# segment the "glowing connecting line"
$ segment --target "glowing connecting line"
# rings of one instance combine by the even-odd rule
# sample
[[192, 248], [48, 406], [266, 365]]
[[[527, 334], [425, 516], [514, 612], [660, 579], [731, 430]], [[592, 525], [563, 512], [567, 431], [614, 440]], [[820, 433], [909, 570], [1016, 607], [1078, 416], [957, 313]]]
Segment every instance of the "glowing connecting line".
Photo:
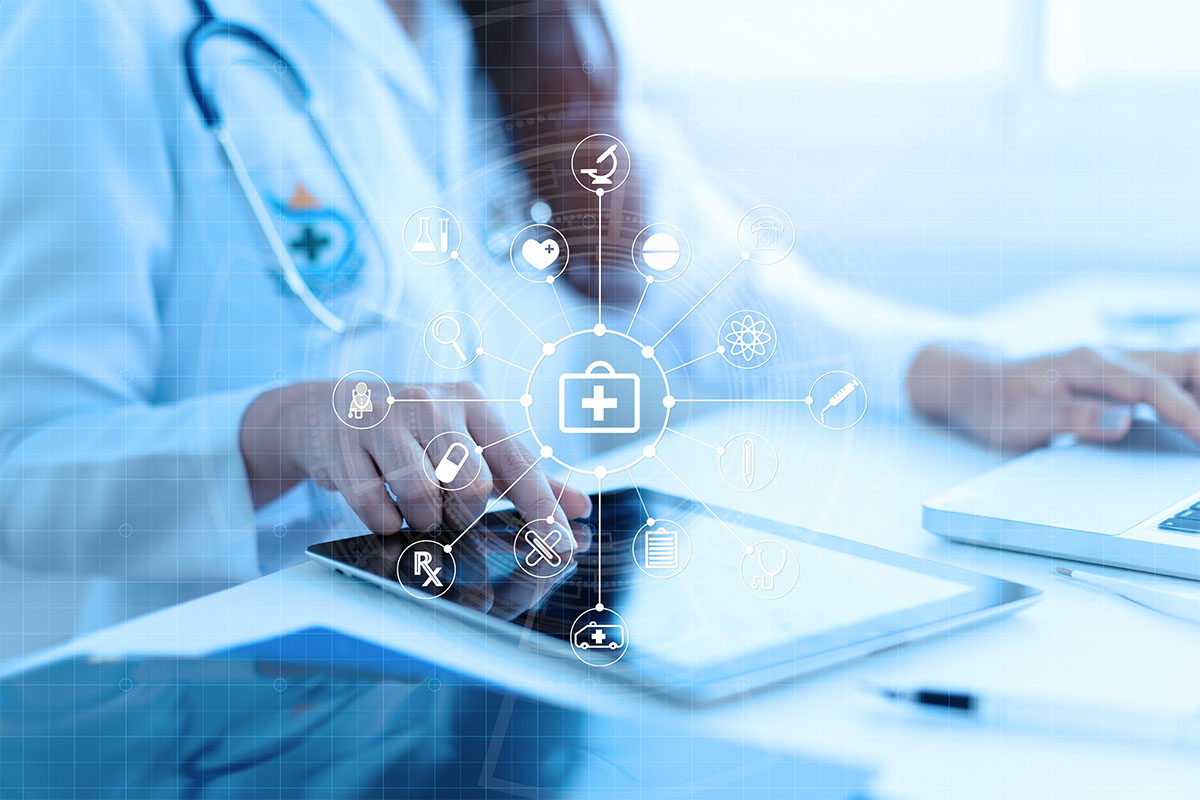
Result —
[[[605, 188], [597, 188], [595, 192], [597, 197], [597, 221], [596, 226], [597, 236], [597, 324], [603, 325], [603, 227], [602, 204]], [[606, 155], [610, 156], [615, 149], [615, 146], [606, 151]], [[606, 179], [605, 183], [612, 183]]]
[[457, 535], [446, 547], [447, 552], [482, 520], [484, 516], [495, 508], [498, 503], [507, 495], [509, 491], [517, 485], [520, 481], [525, 479], [532, 470], [539, 464], [542, 459], [538, 458], [533, 461], [528, 468], [489, 504], [482, 513], [478, 516]]
[[603, 589], [603, 548], [602, 544], [603, 538], [603, 477], [597, 477], [597, 503], [596, 507], [597, 519], [596, 537], [597, 547], [597, 581], [596, 585], [597, 607], [603, 607], [602, 595]]
[[[596, 196], [596, 325], [576, 332], [555, 282], [569, 267], [569, 240], [558, 230], [546, 224], [532, 224], [514, 236], [509, 254], [516, 273], [532, 283], [550, 284], [569, 336], [543, 339], [460, 255], [463, 233], [451, 210], [430, 206], [415, 211], [404, 228], [404, 245], [417, 263], [434, 268], [453, 261], [474, 278], [542, 347], [531, 368], [483, 347], [483, 329], [465, 312], [447, 309], [431, 319], [424, 346], [431, 360], [445, 369], [463, 369], [482, 356], [528, 376], [524, 395], [517, 399], [395, 397], [379, 375], [362, 369], [343, 377], [334, 388], [334, 410], [345, 425], [362, 430], [381, 424], [394, 403], [521, 403], [529, 426], [480, 446], [458, 430], [441, 433], [454, 443], [441, 449], [429, 442], [430, 477], [443, 492], [462, 489], [465, 464], [479, 466], [488, 449], [527, 434], [537, 443], [539, 456], [448, 543], [425, 542], [446, 552], [450, 575], [427, 554], [415, 557], [427, 584], [423, 589], [453, 583], [453, 548], [543, 462], [554, 461], [567, 469], [553, 506], [559, 510], [569, 481], [577, 470], [597, 478], [595, 605], [576, 618], [569, 637], [573, 652], [591, 666], [607, 666], [621, 657], [629, 645], [629, 632], [619, 614], [604, 606], [604, 481], [609, 474], [625, 470], [647, 520], [632, 544], [639, 569], [652, 577], [672, 577], [665, 570], [683, 570], [692, 551], [686, 531], [675, 522], [652, 518], [652, 509], [633, 476], [633, 465], [653, 459], [742, 547], [742, 584], [761, 597], [781, 597], [796, 580], [796, 557], [786, 546], [770, 542], [748, 543], [667, 463], [658, 448], [667, 432], [714, 452], [722, 479], [736, 491], [753, 492], [766, 488], [778, 470], [778, 455], [769, 441], [755, 433], [738, 433], [717, 447], [669, 425], [675, 403], [805, 403], [816, 422], [832, 430], [844, 430], [857, 422], [866, 408], [866, 389], [853, 374], [835, 371], [820, 376], [804, 398], [673, 397], [667, 376], [718, 354], [735, 369], [755, 369], [770, 360], [781, 340], [772, 322], [758, 310], [744, 308], [729, 315], [716, 332], [714, 349], [664, 370], [655, 351], [746, 263], [777, 264], [792, 250], [796, 232], [785, 212], [768, 206], [756, 206], [741, 219], [737, 236], [740, 258], [650, 346], [631, 335], [652, 286], [678, 278], [692, 257], [685, 233], [666, 223], [647, 224], [633, 241], [629, 257], [646, 282], [624, 332], [608, 329], [603, 322], [604, 196], [620, 189], [629, 174], [629, 151], [613, 136], [595, 133], [578, 144], [571, 157], [574, 180]], [[511, 539], [517, 566], [536, 579], [550, 579], [565, 572], [572, 558], [561, 546], [571, 535], [557, 512], [528, 522]], [[639, 445], [641, 455], [626, 463], [581, 466], [569, 463], [570, 448], [554, 448], [547, 442], [562, 434], [606, 435], [614, 453], [632, 453]], [[601, 344], [624, 358], [591, 353]], [[547, 384], [559, 390], [556, 399], [545, 398]], [[581, 350], [591, 363], [579, 363]]]
[[743, 253], [742, 258], [711, 288], [690, 308], [685, 312], [683, 316], [666, 331], [653, 346], [656, 348], [683, 322], [698, 308], [735, 272], [748, 260]]
[[458, 252], [454, 251], [451, 257], [461, 266], [487, 290], [531, 335], [540, 343], [544, 344], [544, 342], [532, 328], [477, 274], [460, 258]]
[[745, 540], [740, 536], [718, 515], [711, 508], [679, 475], [663, 462], [660, 462], [663, 468], [677, 480], [695, 499], [719, 523], [744, 547], [746, 544]]

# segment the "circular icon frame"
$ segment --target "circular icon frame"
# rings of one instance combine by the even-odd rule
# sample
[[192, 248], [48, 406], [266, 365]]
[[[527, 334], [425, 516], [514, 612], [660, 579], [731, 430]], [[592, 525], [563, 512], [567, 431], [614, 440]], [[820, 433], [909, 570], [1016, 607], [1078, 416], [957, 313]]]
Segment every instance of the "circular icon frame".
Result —
[[[357, 430], [369, 430], [383, 423], [390, 412], [393, 403], [391, 402], [392, 394], [386, 381], [378, 374], [369, 370], [352, 370], [341, 377], [335, 384], [331, 393], [331, 406], [340, 422], [350, 428]], [[382, 400], [385, 406], [383, 414], [380, 418], [369, 425], [357, 425], [344, 417], [340, 411], [337, 402], [338, 389], [351, 375], [366, 375], [370, 376], [383, 385], [387, 393]]]
[[[403, 550], [396, 563], [396, 574], [397, 580], [408, 594], [418, 599], [427, 600], [443, 596], [452, 587], [457, 575], [457, 566], [452, 552], [440, 543], [430, 539], [424, 539], [412, 542]], [[419, 545], [432, 545], [431, 549], [435, 549], [440, 552], [439, 557], [448, 560], [452, 570], [452, 575], [445, 583], [440, 592], [433, 594], [427, 593], [418, 589], [411, 588], [404, 580], [400, 568], [410, 550]]]
[[[527, 424], [539, 450], [550, 453], [547, 457], [567, 469], [600, 477], [626, 470], [648, 458], [654, 457], [657, 446], [661, 441], [669, 424], [671, 410], [674, 405], [674, 398], [670, 392], [670, 384], [665, 370], [652, 349], [626, 333], [612, 330], [598, 324], [595, 328], [574, 332], [546, 345], [530, 371], [521, 403], [525, 408]], [[628, 341], [636, 347], [644, 359], [651, 361], [659, 373], [666, 391], [663, 401], [665, 412], [661, 426], [653, 438], [639, 451], [639, 455], [629, 462], [622, 465], [611, 467], [601, 466], [589, 468], [569, 463], [563, 460], [539, 434], [533, 416], [532, 407], [533, 403], [532, 394], [533, 384], [539, 368], [547, 358], [553, 355], [566, 342], [582, 336], [612, 336]]]
[[[515, 272], [523, 279], [533, 284], [546, 283], [551, 284], [566, 271], [570, 257], [570, 244], [560, 230], [553, 226], [543, 223], [535, 223], [526, 226], [516, 233], [509, 247], [510, 262]], [[524, 250], [524, 245], [535, 240], [531, 238], [523, 238], [525, 232], [535, 229], [546, 229], [553, 232], [557, 238], [556, 244], [560, 246], [560, 252], [555, 255], [554, 260], [561, 260], [561, 267], [552, 274], [539, 272], [539, 277], [535, 278], [526, 275], [522, 268], [517, 264], [517, 243], [522, 241], [522, 250]], [[535, 265], [530, 264], [530, 269], [539, 270]], [[525, 260], [529, 261], [528, 256], [522, 255]]]
[[[690, 242], [685, 234], [677, 227], [668, 223], [653, 223], [643, 228], [636, 236], [631, 246], [631, 259], [636, 270], [650, 282], [667, 283], [681, 277], [690, 265], [692, 255]], [[679, 248], [679, 258], [677, 262], [663, 269], [653, 268], [645, 258], [645, 245], [661, 233], [670, 236]], [[646, 260], [648, 271], [642, 267], [642, 260]], [[640, 250], [642, 258], [638, 258]]]
[[[784, 543], [774, 539], [765, 539], [746, 547], [739, 565], [739, 576], [744, 587], [758, 598], [765, 600], [780, 600], [792, 592], [799, 581], [800, 573], [799, 563], [794, 551]], [[797, 565], [792, 575], [790, 585], [774, 594], [762, 594], [767, 590], [758, 585], [757, 579], [762, 578], [764, 583], [768, 577], [773, 582], [787, 567], [786, 561], [775, 574], [771, 574], [762, 563], [760, 547], [767, 544], [776, 545], [786, 553], [785, 560], [789, 558]], [[753, 576], [749, 584], [746, 580], [747, 559], [756, 558], [758, 568], [762, 571], [760, 575]], [[770, 591], [775, 591], [773, 584]], [[756, 566], [752, 561], [751, 566]]]
[[[638, 531], [634, 537], [631, 545], [634, 564], [645, 574], [649, 577], [657, 579], [667, 579], [675, 577], [682, 573], [690, 562], [693, 550], [691, 539], [685, 528], [672, 520], [666, 519], [653, 519], [647, 521]], [[686, 543], [686, 557], [680, 558], [678, 554], [683, 552], [683, 548], [677, 545], [675, 549], [676, 555], [676, 563], [670, 572], [655, 572], [653, 567], [647, 567], [642, 560], [649, 561], [650, 557], [647, 552], [647, 546], [641, 545], [654, 529], [660, 529], [668, 526], [677, 532], [677, 537]], [[643, 554], [645, 558], [639, 558], [639, 544]]]
[[[437, 206], [425, 206], [413, 212], [404, 223], [401, 235], [406, 252], [417, 262], [426, 266], [441, 266], [456, 258], [463, 242], [463, 235], [461, 225], [453, 213], [443, 207]], [[429, 230], [429, 223], [436, 215], [439, 220], [447, 220], [446, 230], [438, 232], [439, 242], [445, 241], [444, 247], [433, 244], [433, 235]], [[415, 240], [410, 239], [411, 226], [414, 220], [419, 220]], [[429, 250], [420, 243], [429, 240]]]
[[[764, 490], [770, 485], [778, 474], [779, 464], [778, 452], [771, 442], [759, 434], [747, 432], [732, 435], [717, 451], [718, 469], [724, 482], [733, 489], [748, 494]], [[756, 442], [765, 445], [774, 461], [769, 475], [759, 484], [754, 480], [757, 475], [757, 447]], [[725, 468], [726, 458], [742, 458], [743, 485], [740, 486], [729, 478]], [[742, 453], [732, 452], [738, 448], [730, 446], [740, 439], [743, 443]], [[756, 446], [747, 450], [745, 442]]]
[[[786, 259], [795, 247], [796, 237], [796, 229], [789, 215], [781, 209], [772, 205], [757, 205], [748, 210], [739, 221], [737, 231], [737, 241], [745, 259], [761, 265], [776, 264]], [[771, 226], [776, 236], [786, 234], [786, 247], [781, 245], [773, 248], [763, 248], [747, 241], [751, 233], [762, 238], [755, 226], [762, 222], [774, 223], [779, 227]]]
[[[631, 171], [631, 161], [627, 147], [619, 138], [607, 133], [596, 133], [586, 137], [577, 144], [572, 153], [571, 160], [571, 170], [576, 182], [584, 189], [600, 196], [614, 191], [620, 188], [627, 179]], [[586, 185], [582, 177], [585, 169], [591, 170], [598, 175], [598, 168], [590, 165], [584, 166], [576, 163], [580, 150], [588, 142], [594, 139], [607, 139], [614, 143], [614, 157], [617, 162], [616, 170], [604, 179], [607, 183], [597, 183], [595, 174], [592, 179], [593, 186]], [[620, 180], [614, 180], [612, 176], [620, 172]], [[621, 156], [616, 156], [616, 149], [619, 149]], [[623, 170], [621, 163], [623, 157]]]
[[[841, 370], [833, 370], [823, 374], [816, 379], [811, 386], [807, 399], [807, 403], [810, 413], [815, 421], [824, 428], [834, 431], [845, 431], [857, 425], [864, 417], [868, 406], [868, 395], [865, 385], [854, 374]], [[861, 391], [863, 399], [863, 405], [857, 417], [846, 426], [835, 426], [827, 424], [818, 413], [816, 406], [818, 404], [813, 393], [819, 383], [824, 379], [834, 375], [842, 375], [849, 379], [843, 387], [835, 396], [846, 390], [851, 383], [857, 384], [853, 390], [847, 394], [845, 399], [855, 392]], [[833, 400], [832, 395], [827, 402]]]
[[[451, 309], [439, 313], [433, 317], [427, 325], [422, 337], [423, 347], [428, 358], [439, 367], [450, 370], [460, 370], [469, 367], [479, 358], [483, 340], [482, 329], [474, 318], [465, 311]], [[465, 357], [463, 363], [455, 365], [448, 364], [434, 355], [430, 348], [431, 338], [435, 344], [445, 347], [455, 347], [456, 352]], [[449, 319], [458, 323], [460, 333], [449, 342], [444, 341], [437, 336], [435, 325], [445, 319]], [[463, 337], [462, 320], [469, 322], [476, 332], [479, 344], [476, 348], [464, 349], [460, 346], [455, 346]]]
[[[630, 648], [628, 625], [618, 612], [599, 604], [594, 607], [586, 610], [577, 617], [571, 626], [569, 643], [571, 650], [582, 663], [594, 667], [605, 667], [610, 666], [620, 660]], [[586, 630], [599, 628], [601, 631], [619, 626], [622, 632], [622, 642], [617, 648], [610, 645], [599, 647], [587, 643], [577, 644], [578, 636]], [[598, 658], [594, 661], [588, 660], [587, 656], [593, 653], [605, 654], [615, 652], [616, 656], [610, 659]], [[601, 622], [590, 619], [583, 621], [591, 615], [605, 615], [603, 619], [615, 619], [615, 623], [611, 621]]]
[[[779, 336], [772, 320], [761, 312], [751, 309], [739, 309], [725, 318], [718, 329], [717, 336], [717, 347], [724, 360], [736, 369], [747, 370], [758, 369], [766, 364], [772, 359], [778, 348]], [[761, 360], [751, 363], [743, 355], [747, 347], [761, 347], [763, 351]], [[754, 340], [749, 346], [745, 341], [744, 331], [749, 329], [754, 330]], [[739, 324], [743, 333], [740, 337], [735, 336], [735, 328]], [[763, 335], [768, 337], [765, 342], [758, 340]], [[742, 363], [734, 360], [742, 356]], [[727, 326], [732, 330], [726, 334]], [[761, 321], [762, 329], [758, 327]], [[742, 319], [735, 319], [741, 315]]]
[[[528, 532], [532, 531], [536, 525], [546, 525], [551, 528], [562, 528], [561, 522], [551, 518], [536, 519], [525, 524], [513, 538], [513, 554], [518, 567], [526, 574], [536, 579], [543, 580], [556, 577], [568, 568], [574, 557], [576, 551], [573, 546], [569, 555], [565, 557], [553, 548], [553, 544], [542, 541], [542, 536], [534, 537], [535, 541], [530, 541], [527, 537]], [[540, 557], [532, 564], [525, 563], [528, 556], [523, 556], [520, 551], [523, 542], [531, 548], [529, 555], [537, 555]], [[541, 571], [536, 569], [538, 564], [548, 564], [554, 571]], [[556, 568], [553, 562], [556, 558], [560, 562]], [[567, 530], [563, 535], [571, 535]]]
[[[476, 444], [468, 435], [459, 431], [446, 431], [433, 437], [424, 447], [422, 469], [428, 480], [439, 489], [451, 492], [461, 491], [471, 486], [482, 472], [483, 461], [475, 450]], [[449, 482], [445, 482], [438, 475], [439, 470], [445, 476], [449, 468], [443, 465], [456, 463], [448, 460], [450, 453], [457, 446], [461, 446], [466, 455], [457, 463], [457, 467], [449, 477]], [[438, 461], [438, 465], [434, 465], [431, 450], [435, 444], [446, 438], [454, 439]], [[474, 464], [474, 473], [462, 485], [456, 485], [462, 469], [469, 462]]]

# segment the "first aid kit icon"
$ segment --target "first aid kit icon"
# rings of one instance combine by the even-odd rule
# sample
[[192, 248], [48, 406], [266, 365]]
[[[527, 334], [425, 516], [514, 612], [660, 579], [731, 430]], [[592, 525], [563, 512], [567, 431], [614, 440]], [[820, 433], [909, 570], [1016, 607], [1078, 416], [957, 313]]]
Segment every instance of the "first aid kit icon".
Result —
[[563, 433], [637, 433], [640, 429], [640, 377], [632, 373], [617, 373], [611, 364], [605, 361], [598, 360], [591, 363], [583, 373], [567, 373], [560, 376], [559, 387], [559, 427]]

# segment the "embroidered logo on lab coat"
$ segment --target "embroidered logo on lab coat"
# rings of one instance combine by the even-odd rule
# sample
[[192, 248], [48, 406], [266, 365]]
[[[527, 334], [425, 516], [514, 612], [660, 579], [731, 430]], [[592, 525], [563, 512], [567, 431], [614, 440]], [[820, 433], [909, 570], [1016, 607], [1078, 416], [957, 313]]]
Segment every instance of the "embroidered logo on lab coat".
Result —
[[350, 220], [337, 210], [325, 207], [301, 182], [297, 182], [287, 203], [271, 197], [282, 240], [287, 247], [305, 283], [318, 298], [325, 299], [338, 296], [356, 286], [362, 273], [363, 257], [359, 251], [357, 232]]

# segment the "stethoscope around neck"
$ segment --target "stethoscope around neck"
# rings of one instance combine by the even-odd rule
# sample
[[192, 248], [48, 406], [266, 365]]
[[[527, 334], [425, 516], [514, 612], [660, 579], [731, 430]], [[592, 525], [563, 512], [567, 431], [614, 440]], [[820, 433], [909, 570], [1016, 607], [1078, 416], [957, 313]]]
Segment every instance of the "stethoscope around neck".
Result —
[[218, 18], [207, 0], [192, 0], [198, 20], [185, 39], [182, 56], [189, 89], [205, 125], [214, 137], [271, 250], [286, 285], [318, 320], [335, 333], [343, 333], [347, 328], [347, 321], [332, 311], [309, 288], [283, 240], [264, 199], [253, 182], [240, 151], [230, 135], [216, 100], [203, 84], [200, 65], [200, 53], [205, 44], [216, 38], [234, 40], [266, 56], [302, 103], [310, 128], [314, 131], [378, 246], [389, 288], [384, 309], [396, 308], [401, 281], [388, 262], [385, 242], [371, 221], [374, 217], [364, 205], [365, 194], [356, 174], [345, 159], [341, 158], [336, 143], [327, 133], [314, 112], [310, 88], [292, 62], [273, 44], [257, 31], [240, 24]]

